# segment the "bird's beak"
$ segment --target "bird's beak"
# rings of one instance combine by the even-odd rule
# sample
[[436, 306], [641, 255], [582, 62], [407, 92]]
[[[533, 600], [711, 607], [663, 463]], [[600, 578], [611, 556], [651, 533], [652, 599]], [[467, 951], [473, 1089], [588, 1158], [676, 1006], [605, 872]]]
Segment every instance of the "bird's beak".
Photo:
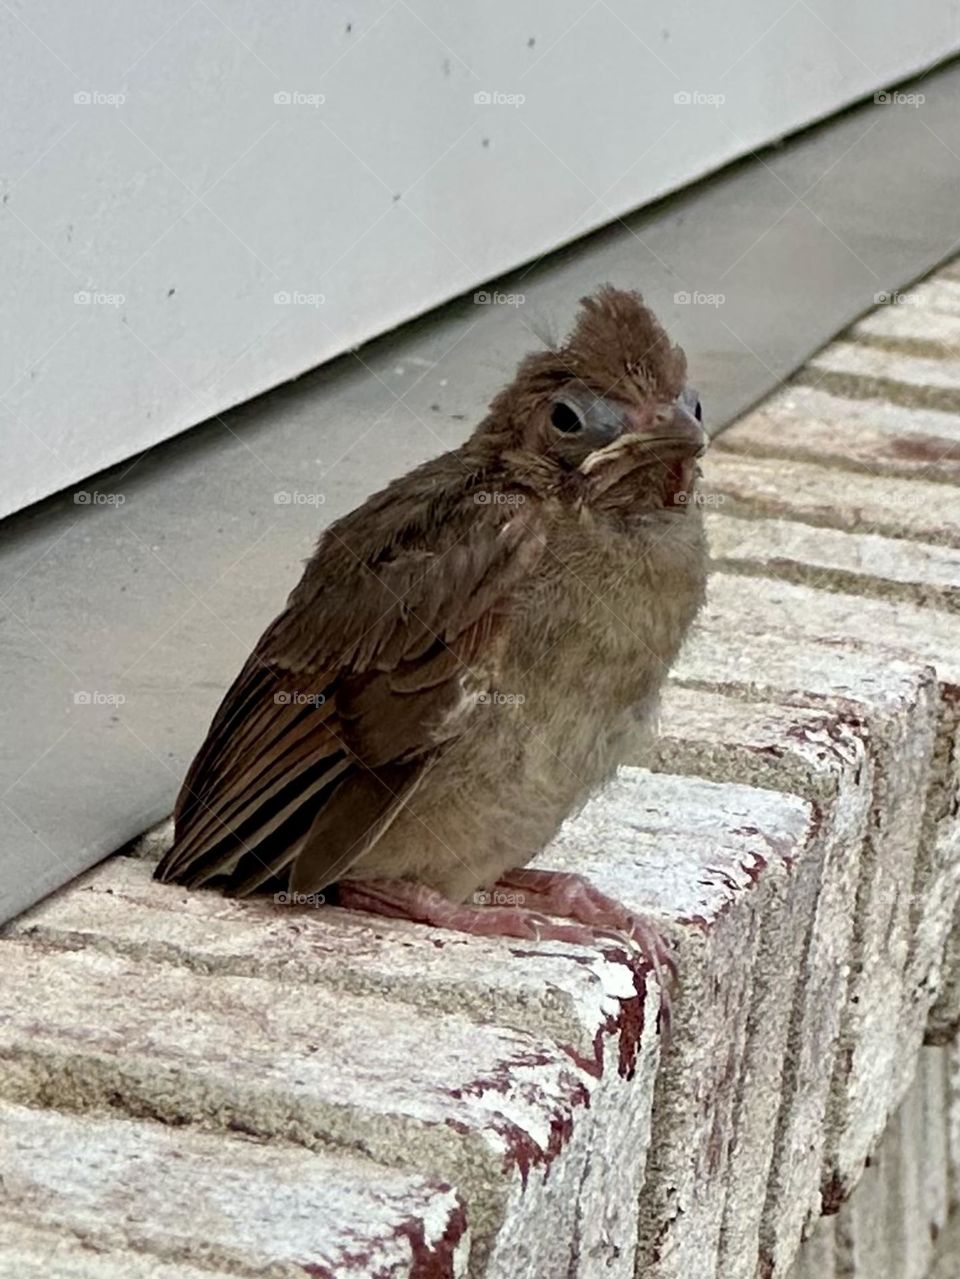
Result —
[[630, 419], [627, 430], [639, 440], [648, 443], [652, 451], [661, 449], [680, 452], [692, 456], [700, 456], [706, 449], [708, 438], [693, 409], [681, 399], [658, 407], [652, 418], [625, 410]]
[[672, 464], [679, 461], [692, 468], [694, 459], [705, 453], [708, 440], [698, 415], [698, 399], [695, 393], [685, 394], [676, 400], [658, 405], [652, 413], [649, 405], [642, 409], [602, 400], [594, 401], [593, 412], [602, 404], [611, 440], [590, 453], [579, 466], [586, 476], [614, 462], [614, 468], [628, 461], [631, 468], [663, 462]]

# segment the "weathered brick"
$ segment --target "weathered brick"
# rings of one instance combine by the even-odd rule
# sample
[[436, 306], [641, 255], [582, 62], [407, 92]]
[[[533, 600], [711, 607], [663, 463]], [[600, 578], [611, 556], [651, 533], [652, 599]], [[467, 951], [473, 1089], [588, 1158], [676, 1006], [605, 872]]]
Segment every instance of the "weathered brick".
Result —
[[201, 974], [259, 977], [291, 985], [318, 983], [350, 995], [378, 995], [442, 1014], [453, 1009], [479, 1023], [499, 1025], [552, 1039], [599, 1072], [633, 1048], [630, 1024], [637, 997], [635, 970], [608, 949], [555, 942], [522, 942], [507, 938], [487, 938], [329, 907], [278, 905], [271, 899], [232, 900], [212, 891], [195, 892], [154, 882], [149, 861], [123, 856], [110, 859], [7, 925], [2, 935], [64, 949], [88, 948], [125, 955], [143, 962], [181, 964]]
[[878, 597], [960, 612], [960, 550], [945, 545], [834, 530], [786, 519], [740, 518], [724, 515], [709, 515], [707, 522], [712, 558], [721, 569], [748, 575], [772, 576], [819, 588]]
[[872, 1157], [870, 1165], [837, 1219], [838, 1279], [873, 1279], [878, 1273], [893, 1279], [925, 1279], [933, 1263], [936, 1244], [947, 1222], [945, 1138], [946, 1132], [944, 1050], [927, 1048], [921, 1053], [916, 1077]]
[[[799, 797], [747, 787], [622, 770], [615, 782], [566, 827], [535, 864], [585, 873], [600, 889], [656, 921], [677, 947], [681, 991], [674, 1003], [672, 1037], [657, 1080], [653, 1134], [640, 1210], [639, 1267], [646, 1279], [710, 1279], [727, 1271], [716, 1269], [737, 1106], [744, 1075], [764, 1053], [764, 1035], [755, 1033], [752, 1055], [747, 1051], [750, 1017], [770, 1013], [774, 986], [763, 921], [779, 918], [784, 926], [784, 947], [794, 982], [800, 967], [802, 934], [791, 912], [795, 880], [813, 829], [813, 808]], [[771, 1035], [782, 1040], [786, 1017]]]
[[[563, 1187], [583, 1179], [561, 1210], [583, 1220], [578, 1246], [584, 1275], [599, 1264], [617, 1274], [617, 1257], [633, 1266], [624, 1221], [633, 1225], [649, 1115], [649, 1095], [630, 1096], [614, 1068], [597, 1081], [597, 1024], [629, 1045], [624, 992], [600, 999], [590, 964], [620, 962], [549, 944], [485, 942], [332, 911], [294, 912], [151, 884], [143, 863], [119, 859], [17, 922], [5, 947], [11, 1001], [35, 968], [44, 970], [45, 1010], [32, 1018], [45, 1028], [17, 1069], [16, 1095], [82, 1106], [117, 1095], [125, 1107], [210, 1122], [234, 1115], [257, 1130], [314, 1140], [349, 1140], [381, 1160], [437, 1169], [462, 1187], [481, 1244], [500, 1226], [490, 1266], [560, 1265], [559, 1248], [570, 1245], [571, 1223], [552, 1219], [536, 1201], [541, 1163], [550, 1160], [551, 1203], [564, 1204]], [[805, 837], [809, 807], [799, 799], [623, 770], [616, 816], [609, 815], [610, 795], [588, 807], [545, 855], [545, 864], [561, 862], [577, 847], [576, 868], [630, 906], [672, 916], [663, 923], [677, 932], [686, 1003], [680, 1002], [674, 1041], [718, 1087], [718, 1108], [689, 1112], [703, 1183], [695, 1194], [712, 1202], [711, 1229], [719, 1232], [724, 1180], [705, 1175], [724, 1165], [743, 1029], [732, 1010], [749, 998], [751, 968], [744, 961], [744, 933], [755, 938], [760, 909], [771, 900]], [[577, 1063], [546, 1039], [437, 1016], [433, 1058], [398, 1077], [398, 1066], [376, 1078], [374, 1097], [342, 1062], [348, 1047], [365, 1062], [367, 1036], [391, 1065], [404, 1059], [403, 1042], [428, 1007], [398, 1027], [397, 1005], [344, 993], [352, 989], [390, 990], [392, 981], [446, 989], [453, 1006], [463, 987], [472, 1016], [512, 1015], [565, 1033]], [[122, 1031], [139, 1044], [145, 1018], [159, 1006], [191, 1008], [194, 1024], [189, 1035], [171, 1024], [156, 1028], [174, 1078], [157, 1078], [135, 1048], [112, 1057], [109, 1037]], [[64, 1068], [77, 984], [96, 990], [93, 1021], [103, 1039]], [[261, 1007], [269, 1007], [267, 1040], [282, 1043], [304, 1077], [300, 1093], [287, 1088], [270, 1051], [245, 1024]], [[528, 1184], [521, 1201], [503, 1205], [504, 1183], [471, 1147], [485, 1147]], [[307, 1007], [318, 1052], [307, 1068], [298, 1064]], [[237, 1039], [245, 1046], [239, 1061], [212, 1068], [207, 1056]], [[648, 1034], [643, 1041], [642, 1080], [652, 1080], [658, 1041]], [[553, 979], [568, 997], [552, 1009], [534, 995]], [[690, 1234], [706, 1276], [716, 1261], [703, 1236]], [[704, 1059], [703, 1030], [712, 1025], [717, 1056]], [[633, 815], [619, 844], [608, 832], [621, 826], [624, 808]], [[711, 979], [725, 966], [734, 977], [715, 992]], [[139, 985], [137, 1004], [128, 1008], [127, 983]], [[648, 1026], [656, 1020], [653, 996], [643, 1010]], [[696, 1009], [697, 1027], [684, 1023], [682, 1008]], [[358, 954], [345, 959], [343, 930]], [[270, 978], [221, 975], [258, 970]], [[676, 824], [685, 813], [696, 832]], [[496, 976], [509, 962], [513, 975]]]
[[[153, 882], [149, 860], [117, 856], [10, 924], [4, 935], [66, 950], [83, 947], [128, 956], [147, 964], [174, 963], [202, 974], [259, 977], [294, 987], [312, 982], [349, 995], [378, 995], [415, 1005], [427, 1015], [455, 1010], [479, 1023], [515, 1028], [553, 1041], [599, 1080], [591, 1085], [590, 1114], [580, 1116], [580, 1127], [591, 1129], [594, 1154], [584, 1177], [583, 1193], [591, 1199], [596, 1185], [596, 1207], [577, 1241], [585, 1266], [602, 1261], [618, 1272], [607, 1251], [618, 1246], [625, 1274], [632, 1263], [632, 1228], [649, 1136], [649, 1119], [658, 1053], [656, 986], [638, 997], [636, 965], [615, 949], [478, 937], [333, 908], [279, 907], [271, 900], [239, 901]], [[645, 1024], [636, 1079], [628, 1086], [618, 1070], [632, 1070], [640, 1030]], [[620, 1164], [614, 1194], [604, 1170]]]
[[946, 1230], [939, 1241], [937, 1257], [928, 1279], [956, 1279], [960, 1272], [960, 1217], [952, 1219], [949, 1223]]
[[[772, 627], [793, 645], [798, 638], [817, 636], [835, 646], [855, 644], [865, 651], [875, 648], [908, 656], [917, 663], [927, 663], [936, 671], [939, 696], [937, 728], [920, 831], [920, 841], [912, 894], [911, 951], [906, 986], [912, 1005], [903, 1027], [911, 1042], [914, 1028], [927, 1018], [933, 1039], [949, 1036], [960, 1021], [960, 967], [944, 963], [944, 950], [960, 888], [960, 622], [948, 612], [859, 595], [821, 591], [771, 578], [753, 579], [748, 595], [737, 577], [719, 572], [712, 579], [707, 625], [714, 619], [724, 633], [751, 632], [759, 644]], [[913, 1051], [903, 1054], [900, 1064], [900, 1087], [911, 1079]]]
[[833, 646], [854, 645], [867, 654], [872, 649], [894, 653], [935, 670], [940, 694], [940, 725], [935, 772], [928, 801], [927, 818], [934, 826], [926, 834], [944, 850], [943, 862], [951, 861], [950, 849], [957, 832], [957, 800], [960, 795], [960, 773], [955, 752], [960, 694], [960, 622], [947, 612], [840, 592], [826, 592], [770, 578], [753, 579], [747, 594], [737, 576], [718, 572], [713, 576], [705, 624], [723, 629], [736, 626], [762, 639], [771, 629], [789, 639], [819, 638]]
[[927, 358], [957, 358], [960, 354], [960, 315], [919, 308], [912, 298], [905, 297], [900, 303], [881, 307], [864, 317], [850, 329], [851, 339], [884, 349]]
[[[810, 640], [811, 629], [828, 634], [813, 606], [821, 597], [834, 602], [842, 597], [814, 591], [788, 602], [792, 611], [806, 609], [806, 616], [785, 633], [770, 592], [803, 592], [803, 588], [757, 580], [747, 598], [738, 579], [719, 574], [714, 577], [703, 626], [693, 638], [676, 671], [679, 681], [726, 691], [740, 689], [743, 696], [841, 708], [863, 720], [875, 765], [874, 797], [867, 836], [863, 844], [853, 942], [851, 984], [838, 1056], [831, 1124], [827, 1134], [828, 1174], [824, 1185], [829, 1199], [842, 1198], [854, 1181], [910, 1078], [929, 1002], [922, 1008], [909, 982], [907, 963], [912, 932], [910, 903], [916, 869], [920, 825], [936, 727], [937, 708], [932, 670], [854, 645], [847, 637]], [[770, 618], [780, 633], [771, 633]]]
[[[847, 635], [859, 642], [896, 646], [933, 665], [939, 677], [941, 706], [915, 884], [914, 939], [907, 988], [916, 992], [917, 1016], [927, 1012], [930, 1042], [942, 1042], [954, 1035], [960, 1022], [960, 920], [955, 924], [944, 955], [944, 938], [960, 889], [960, 825], [957, 820], [960, 803], [960, 620], [952, 616], [960, 587], [960, 558], [954, 550], [903, 540], [835, 532], [787, 521], [733, 519], [718, 515], [710, 523], [720, 565], [745, 574], [775, 575], [810, 586], [829, 585], [835, 594], [771, 595], [772, 587], [758, 586], [765, 616], [773, 612], [778, 628], [804, 618], [808, 633]], [[855, 502], [860, 480], [850, 481], [846, 500]], [[864, 591], [880, 599], [864, 599]], [[903, 1058], [906, 1070], [912, 1057]]]
[[0, 1219], [0, 1279], [236, 1279], [236, 1270], [232, 1275], [219, 1269], [197, 1268], [179, 1261], [167, 1262], [149, 1254], [115, 1248], [105, 1249], [91, 1247], [56, 1225], [48, 1229], [37, 1228], [18, 1221]]
[[721, 1248], [721, 1274], [727, 1279], [754, 1275], [757, 1255], [765, 1259], [766, 1273], [782, 1274], [798, 1246], [808, 1214], [819, 1210], [830, 1080], [846, 997], [861, 846], [873, 797], [873, 768], [860, 719], [848, 713], [756, 702], [673, 685], [664, 696], [654, 767], [726, 781], [748, 782], [798, 794], [809, 801], [818, 817], [816, 825], [795, 872], [788, 912], [769, 910], [764, 914], [757, 970], [765, 975], [749, 1021], [746, 1062], [737, 1099]]
[[[394, 1279], [453, 1279], [466, 1273], [468, 1238], [465, 1209], [452, 1187], [341, 1155], [137, 1121], [61, 1113], [0, 1103], [0, 1173], [4, 1190], [0, 1227], [13, 1241], [13, 1253], [0, 1262], [0, 1275], [83, 1275], [81, 1247], [108, 1250], [103, 1265], [86, 1273], [99, 1277], [169, 1279], [221, 1272], [295, 1279], [308, 1273], [322, 1279], [384, 1275]], [[77, 1243], [73, 1258], [58, 1256], [56, 1269], [43, 1269], [43, 1231], [57, 1228]]]
[[853, 470], [875, 474], [960, 482], [960, 417], [958, 413], [904, 406], [879, 398], [849, 398], [831, 394], [822, 387], [793, 383], [778, 391], [720, 435], [711, 446], [711, 462], [722, 453], [735, 453], [828, 464], [833, 468], [837, 497], [842, 496], [844, 480], [836, 471]]
[[821, 1218], [814, 1226], [809, 1238], [805, 1241], [789, 1274], [789, 1279], [837, 1279], [836, 1258], [836, 1217]]
[[833, 470], [811, 463], [717, 452], [704, 462], [705, 501], [715, 503], [724, 514], [793, 518], [812, 525], [894, 537], [908, 537], [960, 548], [960, 504], [950, 500], [951, 489], [932, 481], [868, 475], [850, 476], [840, 485]]
[[960, 360], [901, 355], [853, 342], [835, 341], [816, 354], [796, 377], [800, 382], [820, 386], [833, 393], [853, 398], [878, 397], [912, 408], [930, 408], [955, 413], [960, 409]]
[[960, 315], [960, 277], [938, 273], [900, 294], [902, 304], [918, 308], [926, 312], [937, 312], [950, 315]]
[[[477, 1025], [458, 1015], [429, 1017], [374, 996], [352, 996], [317, 985], [294, 986], [252, 977], [203, 976], [180, 967], [90, 951], [62, 952], [8, 939], [0, 944], [0, 1090], [12, 1101], [77, 1110], [111, 1107], [177, 1124], [186, 1120], [294, 1141], [319, 1149], [342, 1144], [385, 1164], [455, 1183], [466, 1201], [474, 1239], [472, 1273], [488, 1263], [490, 1275], [522, 1273], [534, 1255], [560, 1274], [578, 1262], [627, 1275], [632, 1264], [636, 1202], [645, 1147], [643, 1107], [627, 1105], [628, 1083], [610, 1069], [598, 1080], [593, 1060], [579, 1065], [552, 1042], [509, 1030]], [[619, 1110], [603, 1098], [603, 1080], [617, 1089]]]

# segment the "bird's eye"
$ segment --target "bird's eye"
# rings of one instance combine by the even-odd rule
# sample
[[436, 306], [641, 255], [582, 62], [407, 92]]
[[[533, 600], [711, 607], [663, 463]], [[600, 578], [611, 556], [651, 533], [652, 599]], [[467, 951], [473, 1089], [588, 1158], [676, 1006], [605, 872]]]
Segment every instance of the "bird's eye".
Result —
[[581, 415], [571, 405], [564, 401], [558, 399], [553, 406], [551, 411], [550, 420], [554, 428], [565, 433], [571, 433], [581, 430], [584, 424]]
[[692, 412], [698, 422], [702, 422], [702, 408], [700, 398], [696, 390], [688, 386], [680, 395], [679, 400], [689, 412]]

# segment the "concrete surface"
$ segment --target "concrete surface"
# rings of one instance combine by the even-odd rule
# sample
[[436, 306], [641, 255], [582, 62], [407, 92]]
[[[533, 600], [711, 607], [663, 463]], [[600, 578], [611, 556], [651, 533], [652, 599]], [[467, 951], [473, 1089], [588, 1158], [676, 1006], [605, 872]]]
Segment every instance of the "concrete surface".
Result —
[[[404, 1273], [440, 1278], [465, 1272], [472, 1279], [631, 1279], [951, 1279], [960, 1184], [960, 930], [960, 629], [949, 572], [956, 487], [943, 469], [932, 480], [888, 446], [899, 428], [890, 405], [873, 442], [887, 468], [871, 477], [854, 427], [838, 427], [831, 454], [787, 460], [768, 404], [731, 429], [707, 470], [719, 552], [706, 607], [663, 700], [663, 732], [543, 850], [540, 865], [576, 871], [655, 925], [674, 945], [678, 972], [668, 1036], [658, 987], [634, 945], [606, 935], [585, 946], [481, 940], [329, 910], [229, 901], [149, 881], [165, 830], [16, 919], [0, 938], [0, 1126], [17, 1158], [17, 1214], [25, 1230], [2, 1263], [30, 1276], [51, 1254], [83, 1276], [144, 1273], [162, 1279], [174, 1247], [185, 1264], [236, 1275], [288, 1274], [292, 1247], [340, 1247], [335, 1226], [319, 1236], [290, 1218], [264, 1232], [247, 1220], [232, 1251], [222, 1221], [202, 1256], [190, 1221], [169, 1231], [170, 1203], [138, 1189], [149, 1168], [123, 1173], [120, 1190], [94, 1152], [175, 1148], [198, 1163], [198, 1204], [221, 1190], [209, 1168], [230, 1168], [242, 1133], [265, 1160], [325, 1160], [348, 1205], [388, 1183], [368, 1246]], [[904, 361], [927, 359], [950, 366], [951, 356], [902, 354], [903, 331], [863, 349], [890, 362], [852, 372], [858, 337], [839, 341], [849, 422], [867, 421], [884, 385], [895, 402], [928, 398]], [[916, 540], [907, 522], [881, 533], [854, 514], [936, 490], [935, 530]], [[835, 492], [829, 529], [808, 502], [829, 483]], [[744, 466], [766, 476], [761, 498], [738, 479]], [[261, 1184], [253, 1174], [239, 1197], [253, 1206]], [[958, 278], [954, 268], [927, 282], [931, 291]], [[717, 502], [738, 485], [738, 514]], [[63, 1167], [62, 1150], [89, 1153]]]
[[[566, 326], [579, 296], [605, 281], [641, 288], [686, 349], [713, 429], [743, 412], [849, 321], [953, 251], [956, 239], [956, 154], [960, 153], [960, 68], [953, 66], [923, 77], [923, 108], [871, 102], [756, 157], [493, 285], [496, 292], [525, 295], [524, 306], [474, 305], [471, 297], [121, 466], [6, 524], [0, 560], [0, 670], [7, 693], [0, 759], [4, 822], [0, 823], [0, 920], [20, 911], [163, 817], [223, 690], [296, 579], [319, 529], [411, 465], [462, 440], [523, 353], [540, 343], [531, 330]], [[59, 365], [59, 346], [50, 359], [63, 375], [61, 402], [113, 394], [82, 346], [82, 385]], [[750, 62], [786, 38], [794, 23], [820, 25], [809, 4], [791, 7], [745, 59]], [[26, 376], [8, 405], [42, 437], [45, 428]], [[4, 217], [31, 217], [17, 196], [44, 190], [40, 165], [12, 195]], [[174, 328], [188, 303], [188, 282], [170, 278], [178, 293], [159, 299]], [[76, 357], [75, 337], [93, 340], [110, 307], [93, 313], [62, 348]], [[226, 235], [228, 260], [213, 264], [232, 283], [247, 252]], [[267, 192], [283, 228], [297, 213], [281, 183]], [[185, 395], [183, 384], [161, 368], [168, 409]], [[136, 313], [123, 331], [131, 357], [143, 355]], [[188, 343], [172, 367], [190, 383], [196, 353]], [[691, 106], [698, 128], [722, 126], [723, 114]], [[862, 25], [843, 37], [856, 50], [875, 32]], [[66, 234], [56, 200], [36, 208]], [[310, 307], [287, 307], [298, 315], [283, 323], [302, 333]], [[559, 48], [565, 58], [580, 54], [575, 31]], [[484, 156], [500, 164], [505, 152], [495, 136]], [[583, 22], [608, 24], [607, 6], [599, 5]], [[377, 297], [386, 288], [380, 271], [368, 271]], [[835, 32], [849, 19], [833, 13], [824, 20]], [[394, 13], [400, 32], [408, 20], [402, 4]], [[496, 198], [513, 220], [516, 201]], [[215, 316], [223, 295], [203, 300]], [[317, 339], [310, 360], [330, 349]], [[291, 339], [283, 325], [268, 341]], [[258, 218], [259, 200], [243, 217]], [[538, 222], [543, 210], [524, 208]]]

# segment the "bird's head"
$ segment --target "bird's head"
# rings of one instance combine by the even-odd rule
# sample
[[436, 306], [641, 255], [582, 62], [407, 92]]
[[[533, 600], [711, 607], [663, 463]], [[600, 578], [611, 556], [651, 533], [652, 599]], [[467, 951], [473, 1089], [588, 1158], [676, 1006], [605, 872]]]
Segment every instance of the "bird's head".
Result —
[[683, 351], [671, 341], [638, 292], [618, 290], [608, 285], [583, 300], [575, 327], [564, 344], [529, 355], [522, 362], [513, 381], [492, 401], [490, 414], [477, 430], [478, 437], [486, 436], [497, 448], [535, 454], [562, 471], [595, 472], [606, 464], [629, 453], [635, 470], [675, 468], [679, 482], [707, 445], [699, 397], [686, 383], [686, 360]]

